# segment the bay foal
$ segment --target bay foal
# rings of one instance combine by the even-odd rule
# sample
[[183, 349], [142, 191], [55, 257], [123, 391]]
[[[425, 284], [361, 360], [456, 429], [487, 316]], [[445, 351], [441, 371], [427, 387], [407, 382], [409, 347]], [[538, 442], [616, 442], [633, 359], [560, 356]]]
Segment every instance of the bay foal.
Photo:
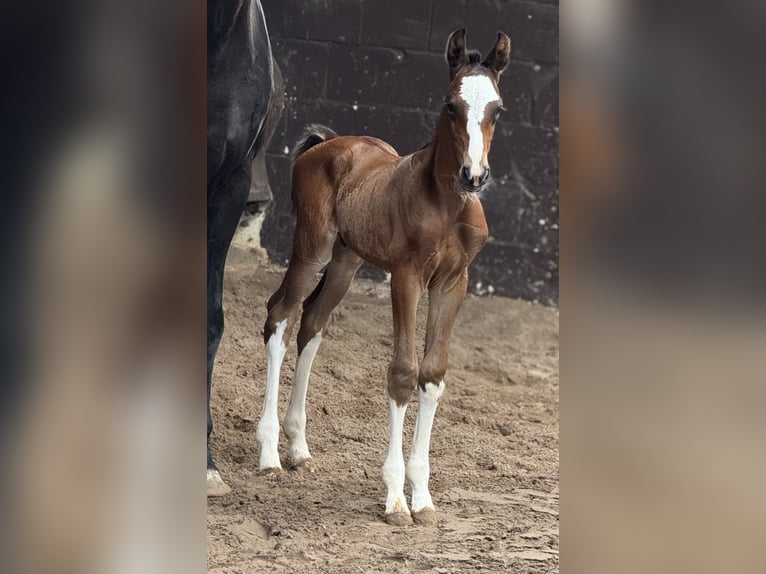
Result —
[[[502, 32], [486, 58], [466, 48], [464, 28], [451, 34], [445, 50], [451, 81], [432, 144], [403, 158], [389, 144], [371, 137], [340, 136], [322, 126], [311, 126], [297, 146], [293, 174], [293, 201], [297, 219], [290, 263], [280, 287], [269, 300], [264, 336], [267, 352], [267, 384], [262, 415], [257, 428], [261, 470], [281, 469], [278, 447], [279, 424], [277, 407], [280, 370], [289, 339], [303, 301], [303, 312], [298, 335], [298, 357], [284, 430], [289, 442], [289, 462], [294, 468], [311, 464], [306, 438], [305, 402], [310, 370], [330, 315], [346, 293], [363, 259], [390, 272], [394, 335], [394, 355], [387, 374], [390, 415], [389, 451], [382, 471], [387, 490], [386, 519], [390, 524], [433, 523], [436, 519], [428, 487], [430, 434], [436, 409], [443, 392], [451, 329], [467, 289], [467, 267], [489, 237], [481, 204], [476, 195], [489, 182], [488, 154], [497, 116], [503, 105], [496, 85], [509, 60], [511, 40]], [[419, 386], [419, 407], [410, 459], [405, 468], [402, 450], [403, 421], [409, 398]], [[419, 366], [415, 336], [417, 305], [424, 289], [430, 291], [425, 354]], [[405, 476], [412, 487], [412, 516], [404, 495]], [[324, 268], [324, 274], [314, 290], [310, 292], [313, 277]]]

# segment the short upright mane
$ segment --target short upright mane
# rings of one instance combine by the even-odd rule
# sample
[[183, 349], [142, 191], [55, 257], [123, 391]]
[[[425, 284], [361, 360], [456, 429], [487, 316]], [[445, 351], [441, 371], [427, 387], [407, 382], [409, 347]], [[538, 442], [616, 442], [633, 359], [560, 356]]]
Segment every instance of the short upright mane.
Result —
[[469, 65], [476, 65], [481, 64], [482, 60], [482, 55], [479, 51], [475, 50], [471, 50], [466, 53]]

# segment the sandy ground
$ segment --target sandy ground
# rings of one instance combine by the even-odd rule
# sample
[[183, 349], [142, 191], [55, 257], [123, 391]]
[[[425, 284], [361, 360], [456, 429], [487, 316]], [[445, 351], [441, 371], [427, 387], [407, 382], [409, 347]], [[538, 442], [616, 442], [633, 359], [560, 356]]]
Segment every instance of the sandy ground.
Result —
[[[431, 491], [439, 517], [437, 526], [391, 527], [383, 522], [385, 489], [379, 474], [387, 449], [388, 417], [385, 383], [392, 338], [390, 303], [386, 286], [359, 280], [336, 310], [314, 364], [308, 399], [308, 440], [317, 470], [313, 473], [285, 471], [275, 476], [262, 476], [257, 472], [258, 454], [255, 429], [261, 409], [265, 378], [265, 359], [261, 331], [265, 316], [265, 303], [280, 281], [284, 269], [263, 263], [254, 251], [234, 247], [229, 257], [225, 287], [226, 332], [217, 357], [212, 400], [215, 428], [212, 445], [222, 474], [234, 490], [230, 495], [208, 501], [208, 569], [214, 573], [287, 572], [355, 573], [360, 572], [558, 572], [559, 479], [558, 462], [558, 310], [511, 299], [468, 297], [454, 328], [446, 391], [435, 420], [431, 448]], [[280, 400], [280, 420], [287, 407], [295, 358], [294, 340], [285, 362]], [[414, 396], [405, 422], [405, 456], [409, 447], [418, 401]], [[421, 303], [418, 332], [423, 333], [426, 306]], [[279, 445], [285, 462], [284, 436]]]

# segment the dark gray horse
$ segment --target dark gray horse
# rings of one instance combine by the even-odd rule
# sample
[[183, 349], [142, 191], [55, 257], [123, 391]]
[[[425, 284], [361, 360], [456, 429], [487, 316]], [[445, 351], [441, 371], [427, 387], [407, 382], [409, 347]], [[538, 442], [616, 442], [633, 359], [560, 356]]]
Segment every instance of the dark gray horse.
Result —
[[268, 189], [263, 158], [254, 164], [253, 159], [259, 151], [265, 152], [267, 141], [276, 126], [281, 105], [270, 111], [270, 107], [277, 83], [269, 38], [261, 4], [258, 0], [208, 0], [207, 17], [207, 280], [207, 471], [208, 495], [222, 495], [230, 490], [221, 478], [210, 451], [209, 439], [213, 427], [209, 404], [214, 361], [224, 328], [222, 301], [224, 266], [230, 244], [251, 189], [251, 174], [256, 173], [260, 181], [253, 188]]

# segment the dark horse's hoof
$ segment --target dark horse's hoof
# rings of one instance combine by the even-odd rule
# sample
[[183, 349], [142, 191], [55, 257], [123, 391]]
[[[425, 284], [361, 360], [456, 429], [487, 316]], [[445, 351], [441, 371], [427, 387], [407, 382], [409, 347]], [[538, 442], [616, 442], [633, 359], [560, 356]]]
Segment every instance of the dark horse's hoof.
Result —
[[207, 497], [219, 497], [230, 493], [231, 489], [222, 479], [218, 470], [212, 469], [207, 469]]

